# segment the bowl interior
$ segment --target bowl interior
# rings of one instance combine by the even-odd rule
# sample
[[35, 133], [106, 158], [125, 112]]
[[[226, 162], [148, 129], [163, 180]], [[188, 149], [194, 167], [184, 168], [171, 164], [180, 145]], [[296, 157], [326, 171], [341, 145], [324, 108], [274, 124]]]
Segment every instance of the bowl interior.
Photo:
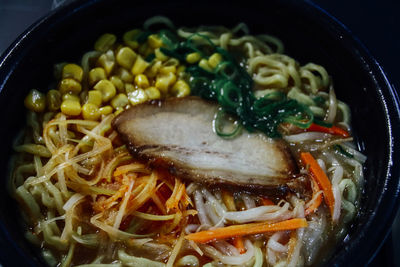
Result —
[[[3, 122], [1, 137], [3, 144], [1, 152], [0, 221], [3, 229], [1, 242], [14, 241], [7, 246], [7, 255], [17, 255], [17, 246], [20, 257], [9, 257], [23, 264], [43, 264], [36, 250], [24, 238], [24, 230], [17, 224], [19, 216], [17, 203], [6, 193], [8, 161], [12, 151], [11, 145], [17, 133], [24, 126], [25, 114], [23, 99], [30, 89], [37, 88], [43, 91], [48, 89], [53, 80], [53, 64], [60, 62], [79, 62], [82, 54], [92, 49], [94, 42], [98, 36], [106, 32], [111, 32], [120, 36], [124, 31], [141, 26], [144, 20], [155, 15], [166, 15], [178, 26], [221, 25], [231, 27], [240, 22], [246, 22], [252, 34], [265, 33], [275, 35], [284, 42], [286, 53], [299, 61], [301, 65], [311, 62], [323, 65], [332, 77], [338, 99], [350, 104], [353, 121], [353, 132], [362, 151], [368, 158], [365, 169], [366, 181], [360, 214], [350, 228], [345, 240], [337, 245], [332, 256], [325, 261], [340, 263], [347, 261], [362, 263], [368, 260], [364, 255], [372, 255], [384, 236], [385, 232], [384, 228], [391, 216], [397, 190], [398, 172], [394, 173], [391, 166], [393, 145], [391, 124], [394, 120], [389, 115], [388, 106], [393, 105], [392, 96], [383, 77], [367, 54], [342, 27], [328, 16], [309, 4], [298, 1], [269, 1], [265, 4], [255, 3], [248, 7], [228, 2], [210, 3], [206, 1], [193, 4], [181, 2], [154, 1], [150, 4], [141, 4], [131, 1], [87, 1], [80, 4], [76, 2], [42, 21], [17, 43], [0, 70], [0, 105]], [[354, 254], [350, 255], [350, 251], [362, 250], [367, 254]], [[391, 193], [394, 199], [390, 202], [383, 196]], [[377, 216], [382, 216], [380, 225], [377, 220]]]

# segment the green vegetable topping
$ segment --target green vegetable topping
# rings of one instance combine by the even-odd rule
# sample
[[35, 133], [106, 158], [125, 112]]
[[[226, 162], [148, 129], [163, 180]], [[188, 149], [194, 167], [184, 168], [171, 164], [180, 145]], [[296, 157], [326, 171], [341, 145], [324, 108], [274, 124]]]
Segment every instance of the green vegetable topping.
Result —
[[354, 156], [348, 152], [341, 146], [337, 144], [336, 144], [333, 146], [336, 151], [341, 154], [349, 158], [354, 158]]
[[[246, 129], [251, 132], [258, 130], [273, 138], [281, 136], [277, 129], [280, 123], [285, 122], [293, 124], [304, 129], [309, 128], [314, 119], [313, 114], [309, 108], [293, 99], [288, 99], [284, 93], [278, 92], [271, 93], [257, 99], [252, 91], [253, 85], [253, 80], [244, 68], [239, 65], [234, 55], [225, 50], [217, 46], [206, 36], [196, 33], [191, 36], [186, 40], [181, 42], [177, 41], [178, 37], [168, 30], [159, 31], [159, 35], [165, 46], [161, 48], [161, 52], [168, 56], [173, 57], [183, 62], [188, 54], [196, 52], [200, 54], [202, 58], [206, 58], [215, 53], [219, 53], [223, 59], [213, 68], [205, 68], [199, 64], [191, 64], [186, 68], [186, 72], [190, 74], [190, 82], [192, 93], [206, 99], [218, 101], [224, 112], [231, 114], [236, 115]], [[224, 137], [230, 137], [237, 134], [237, 129], [230, 134], [223, 134], [216, 129], [217, 134]]]

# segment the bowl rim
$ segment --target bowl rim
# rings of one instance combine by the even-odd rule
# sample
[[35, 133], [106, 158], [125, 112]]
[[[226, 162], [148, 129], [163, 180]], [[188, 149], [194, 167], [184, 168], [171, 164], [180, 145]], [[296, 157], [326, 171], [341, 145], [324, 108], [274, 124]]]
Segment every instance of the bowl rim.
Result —
[[[400, 203], [400, 153], [394, 153], [400, 150], [400, 101], [397, 92], [382, 67], [357, 37], [340, 21], [316, 4], [309, 0], [289, 0], [280, 2], [280, 5], [287, 6], [300, 10], [310, 18], [324, 23], [324, 27], [328, 25], [332, 26], [348, 44], [352, 49], [356, 49], [365, 66], [370, 72], [369, 76], [373, 78], [377, 87], [375, 88], [380, 97], [384, 110], [389, 138], [387, 170], [386, 175], [386, 189], [381, 195], [371, 217], [361, 231], [360, 235], [352, 237], [353, 242], [349, 242], [335, 255], [324, 264], [331, 265], [344, 265], [349, 263], [349, 254], [352, 257], [350, 261], [357, 264], [369, 264], [379, 251], [390, 232], [391, 226]], [[74, 0], [66, 5], [62, 5], [42, 17], [25, 30], [0, 56], [0, 98], [7, 82], [19, 62], [24, 59], [24, 55], [31, 45], [30, 40], [44, 32], [55, 21], [66, 19], [75, 13], [108, 0]], [[17, 253], [29, 261], [29, 256], [14, 243], [3, 223], [0, 221], [1, 233]], [[362, 242], [370, 238], [376, 242]], [[356, 250], [363, 253], [353, 254]]]

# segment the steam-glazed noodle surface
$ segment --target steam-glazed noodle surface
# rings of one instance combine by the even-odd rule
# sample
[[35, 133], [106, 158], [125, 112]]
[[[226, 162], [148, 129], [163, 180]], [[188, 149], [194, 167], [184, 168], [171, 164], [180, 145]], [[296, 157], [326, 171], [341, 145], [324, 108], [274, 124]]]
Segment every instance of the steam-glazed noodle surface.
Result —
[[[230, 29], [222, 27], [175, 28], [167, 18], [155, 17], [145, 22], [143, 28], [129, 31], [122, 36], [107, 34], [101, 36], [94, 45], [95, 49], [84, 54], [79, 65], [69, 62], [56, 65], [56, 87], [49, 91], [31, 91], [25, 100], [28, 110], [26, 127], [14, 146], [16, 153], [9, 191], [20, 204], [26, 224], [26, 238], [41, 248], [43, 259], [51, 266], [293, 266], [316, 264], [329, 255], [329, 248], [345, 237], [347, 226], [357, 214], [363, 183], [363, 163], [366, 157], [358, 152], [351, 136], [350, 110], [348, 105], [336, 99], [333, 83], [335, 77], [330, 77], [324, 67], [313, 63], [301, 64], [284, 53], [283, 44], [277, 38], [267, 35], [251, 35], [245, 23]], [[193, 171], [192, 159], [189, 172], [184, 162], [189, 154], [197, 160], [193, 151], [212, 154], [214, 159], [219, 157], [220, 149], [235, 156], [235, 147], [228, 146], [245, 135], [262, 137], [269, 144], [265, 149], [285, 150], [296, 167], [289, 171], [283, 168], [285, 180], [270, 176], [267, 184], [249, 177], [258, 171], [244, 148], [234, 160], [249, 162], [242, 175], [224, 177], [224, 171], [234, 168], [222, 158], [207, 163], [207, 157], [201, 157], [201, 169]], [[186, 117], [161, 108], [168, 103], [187, 103], [189, 95], [197, 95], [199, 119], [210, 129], [208, 138], [190, 128]], [[133, 117], [125, 116], [129, 134], [119, 129], [112, 120], [128, 108], [139, 110], [150, 102], [159, 118], [167, 118], [168, 122], [153, 120], [156, 115], [143, 116], [136, 133]], [[202, 115], [202, 101], [218, 106], [214, 116]], [[222, 145], [209, 145], [205, 141], [193, 150], [189, 144], [205, 139]], [[143, 142], [140, 146], [132, 143], [140, 129]], [[217, 179], [210, 173], [217, 168], [222, 168]], [[174, 137], [174, 131], [182, 137], [182, 145]], [[144, 154], [148, 148], [162, 152]], [[177, 158], [170, 150], [181, 149]], [[188, 175], [180, 177], [182, 173], [196, 173], [197, 177]], [[158, 139], [163, 140], [163, 148], [171, 146], [163, 151]]]

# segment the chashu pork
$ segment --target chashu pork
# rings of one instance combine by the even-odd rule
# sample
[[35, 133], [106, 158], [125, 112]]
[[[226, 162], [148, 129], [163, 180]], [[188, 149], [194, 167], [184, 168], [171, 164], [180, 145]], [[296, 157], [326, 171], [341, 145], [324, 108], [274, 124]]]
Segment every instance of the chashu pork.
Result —
[[285, 184], [292, 179], [296, 166], [285, 144], [281, 141], [274, 140], [259, 133], [249, 133], [245, 131], [238, 137], [231, 139], [223, 139], [216, 134], [213, 129], [213, 121], [218, 108], [217, 104], [203, 100], [197, 97], [187, 97], [137, 105], [123, 112], [113, 120], [113, 127], [119, 134], [133, 155], [142, 159], [153, 160], [153, 164], [167, 164], [174, 173], [180, 177], [202, 183], [209, 184], [218, 183], [243, 186], [263, 186], [273, 187]]

